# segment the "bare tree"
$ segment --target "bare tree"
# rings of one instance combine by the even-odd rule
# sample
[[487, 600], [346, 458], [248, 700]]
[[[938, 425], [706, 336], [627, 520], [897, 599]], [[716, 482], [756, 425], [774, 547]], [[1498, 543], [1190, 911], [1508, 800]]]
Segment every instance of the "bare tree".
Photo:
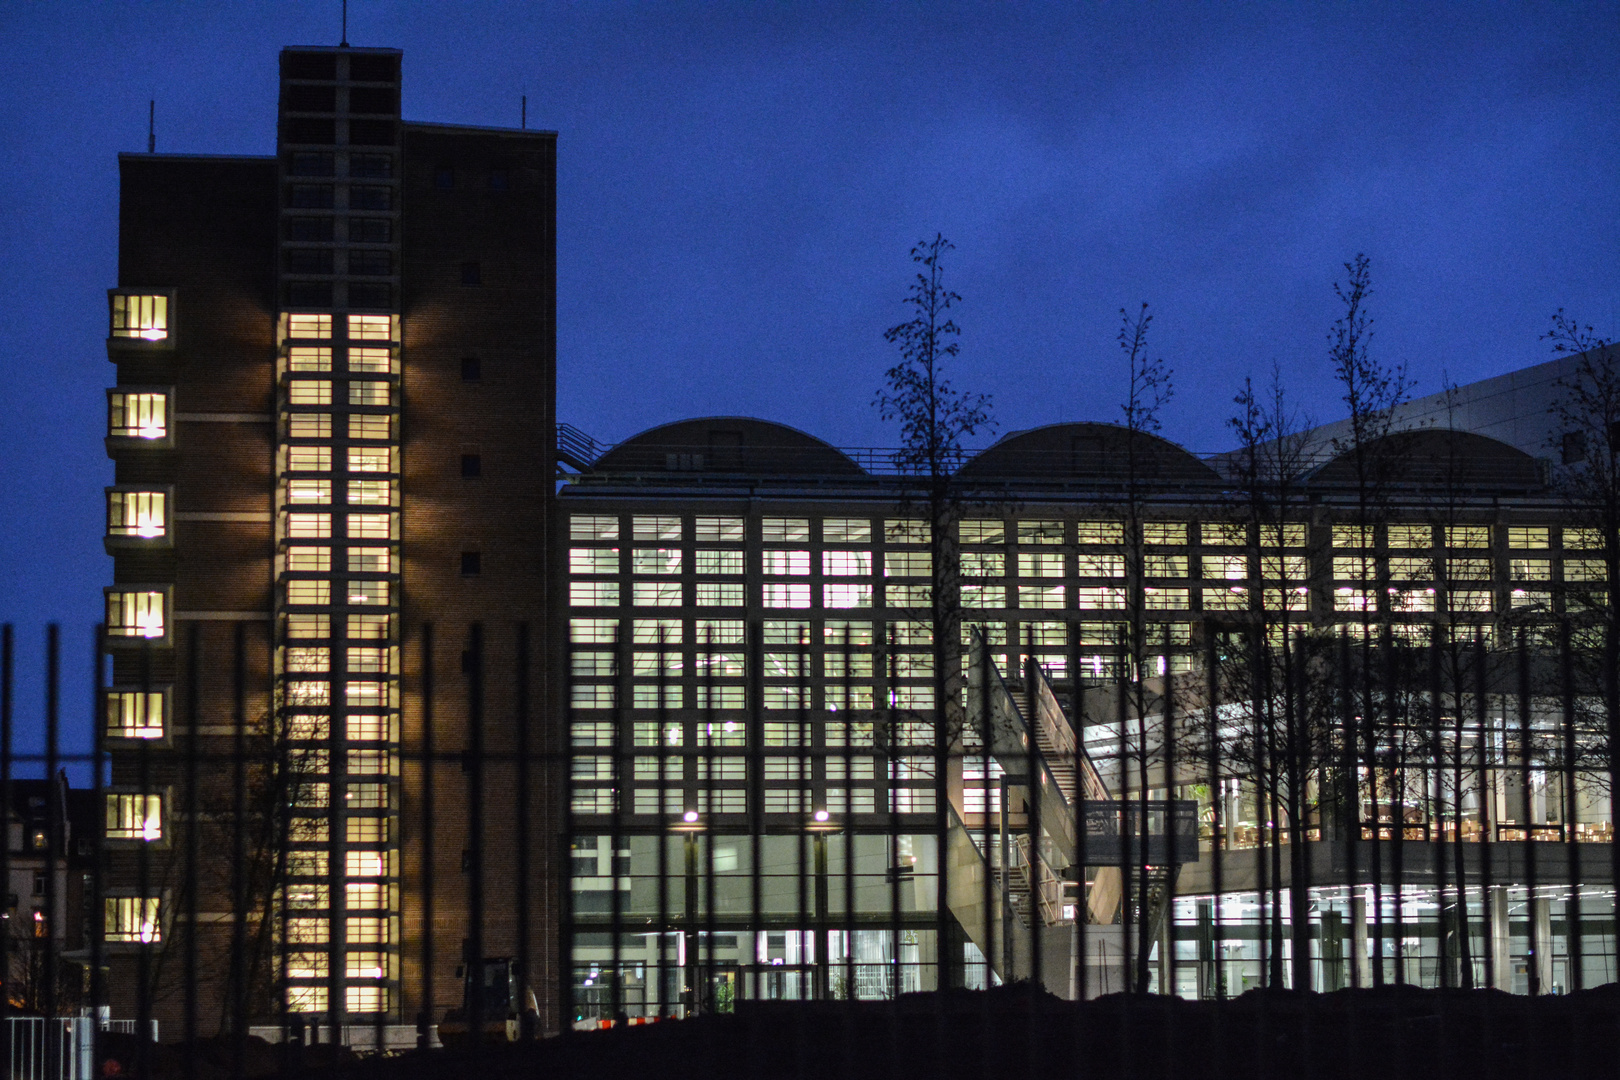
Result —
[[[1378, 798], [1380, 769], [1388, 769], [1388, 757], [1380, 753], [1394, 727], [1388, 698], [1381, 700], [1372, 693], [1373, 639], [1376, 626], [1383, 646], [1389, 646], [1389, 602], [1387, 572], [1377, 569], [1377, 560], [1368, 555], [1376, 529], [1385, 518], [1389, 488], [1402, 466], [1387, 437], [1393, 428], [1394, 410], [1408, 399], [1412, 384], [1404, 365], [1386, 366], [1372, 355], [1373, 322], [1366, 305], [1372, 293], [1369, 259], [1360, 253], [1343, 266], [1348, 274], [1344, 284], [1335, 283], [1334, 290], [1344, 309], [1329, 331], [1329, 359], [1348, 412], [1349, 434], [1333, 441], [1333, 451], [1349, 460], [1354, 491], [1354, 519], [1360, 531], [1357, 555], [1362, 561], [1362, 582], [1377, 582], [1369, 603], [1365, 588], [1360, 610], [1360, 729], [1356, 735], [1370, 780], [1374, 818], [1380, 817]], [[1374, 916], [1381, 951], [1383, 938], [1383, 876], [1379, 826], [1372, 830], [1370, 854], [1374, 893]], [[1372, 972], [1375, 986], [1384, 982], [1382, 953]], [[1359, 794], [1356, 799], [1356, 825], [1351, 829], [1352, 844], [1359, 834]], [[1392, 836], [1398, 840], [1404, 831], [1396, 828]]]
[[[873, 399], [883, 419], [899, 421], [901, 446], [893, 459], [901, 471], [920, 478], [929, 526], [935, 729], [935, 797], [942, 853], [948, 800], [948, 762], [962, 735], [966, 712], [961, 698], [964, 680], [961, 661], [960, 574], [956, 528], [962, 505], [952, 476], [963, 454], [963, 439], [993, 428], [989, 396], [955, 389], [946, 370], [960, 352], [960, 330], [949, 313], [961, 297], [945, 285], [944, 256], [955, 248], [941, 233], [912, 247], [910, 257], [919, 268], [903, 300], [913, 317], [884, 331], [885, 340], [899, 348], [900, 360], [885, 372], [885, 385]], [[939, 915], [946, 918], [946, 875], [942, 863], [939, 878]]]

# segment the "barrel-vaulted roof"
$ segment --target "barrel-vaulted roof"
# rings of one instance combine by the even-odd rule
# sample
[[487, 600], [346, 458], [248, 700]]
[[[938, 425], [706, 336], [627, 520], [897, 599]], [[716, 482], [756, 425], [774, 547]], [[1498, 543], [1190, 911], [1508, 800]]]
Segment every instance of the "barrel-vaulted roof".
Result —
[[617, 444], [593, 463], [592, 471], [612, 473], [709, 473], [781, 476], [861, 476], [866, 472], [842, 451], [820, 439], [786, 425], [750, 417], [709, 417], [677, 421], [649, 429]]
[[[1508, 490], [1531, 490], [1545, 486], [1546, 480], [1541, 463], [1529, 453], [1496, 439], [1468, 431], [1443, 428], [1428, 428], [1392, 433], [1367, 444], [1362, 451], [1368, 477], [1380, 484], [1434, 488], [1453, 486], [1484, 486]], [[1352, 485], [1357, 482], [1358, 468], [1354, 448], [1338, 454], [1315, 471], [1309, 479], [1319, 485]]]
[[989, 480], [1041, 480], [1077, 483], [1123, 484], [1132, 479], [1153, 485], [1219, 482], [1219, 474], [1187, 450], [1161, 437], [1106, 423], [1079, 422], [1057, 424], [1010, 433], [966, 462], [958, 472], [960, 479]]

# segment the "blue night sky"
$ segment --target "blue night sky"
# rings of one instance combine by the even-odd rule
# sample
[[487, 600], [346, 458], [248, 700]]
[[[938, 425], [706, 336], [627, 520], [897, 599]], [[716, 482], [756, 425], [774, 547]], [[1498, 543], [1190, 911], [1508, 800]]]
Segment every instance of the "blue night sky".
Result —
[[[910, 244], [940, 230], [958, 246], [948, 266], [963, 332], [958, 384], [991, 392], [1001, 429], [1117, 416], [1123, 371], [1113, 339], [1121, 306], [1152, 303], [1156, 348], [1177, 372], [1165, 432], [1199, 452], [1225, 448], [1224, 419], [1239, 380], [1280, 363], [1292, 392], [1319, 422], [1340, 415], [1324, 354], [1341, 264], [1362, 250], [1373, 260], [1378, 357], [1408, 364], [1421, 394], [1548, 359], [1539, 335], [1560, 306], [1612, 336], [1620, 327], [1620, 77], [1620, 4], [1436, 4], [414, 4], [353, 0], [350, 42], [404, 49], [406, 119], [516, 126], [524, 92], [531, 126], [559, 130], [559, 417], [608, 442], [681, 416], [740, 412], [780, 419], [843, 445], [890, 445], [895, 437], [869, 404], [891, 355], [881, 331], [901, 318]], [[263, 154], [273, 152], [278, 47], [338, 42], [338, 3], [25, 3], [0, 3], [0, 154], [8, 177], [0, 221], [0, 357], [11, 398], [0, 433], [0, 618], [20, 626], [23, 717], [38, 715], [41, 625], [63, 621], [73, 682], [66, 713], [83, 727], [90, 632], [111, 567], [100, 542], [104, 483], [105, 289], [116, 280], [117, 152], [145, 149], [148, 98], [155, 98], [160, 152]]]

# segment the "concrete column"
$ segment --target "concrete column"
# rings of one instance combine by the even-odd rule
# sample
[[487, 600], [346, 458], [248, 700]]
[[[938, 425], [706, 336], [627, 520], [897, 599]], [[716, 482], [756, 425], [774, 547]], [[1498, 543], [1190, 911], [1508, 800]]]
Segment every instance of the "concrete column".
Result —
[[1492, 886], [1487, 899], [1487, 921], [1488, 943], [1494, 976], [1493, 988], [1511, 992], [1513, 980], [1507, 888], [1502, 886]]
[[1531, 938], [1530, 942], [1531, 954], [1528, 958], [1529, 969], [1535, 976], [1531, 984], [1537, 993], [1548, 994], [1553, 993], [1553, 948], [1551, 926], [1551, 901], [1546, 898], [1532, 898], [1529, 903]]
[[1352, 894], [1350, 902], [1351, 916], [1352, 985], [1356, 987], [1371, 987], [1371, 972], [1368, 945], [1367, 899], [1365, 893], [1359, 890]]

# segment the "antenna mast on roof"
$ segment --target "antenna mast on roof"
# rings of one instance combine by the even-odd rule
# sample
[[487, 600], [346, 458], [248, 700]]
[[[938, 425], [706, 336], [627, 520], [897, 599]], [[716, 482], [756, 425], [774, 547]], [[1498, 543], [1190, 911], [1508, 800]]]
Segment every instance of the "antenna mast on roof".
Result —
[[149, 99], [149, 122], [148, 145], [148, 153], [155, 153], [155, 99]]
[[526, 131], [526, 94], [521, 97], [520, 116], [520, 124], [522, 129]]
[[342, 0], [342, 29], [340, 47], [348, 47], [347, 34], [347, 0]]

